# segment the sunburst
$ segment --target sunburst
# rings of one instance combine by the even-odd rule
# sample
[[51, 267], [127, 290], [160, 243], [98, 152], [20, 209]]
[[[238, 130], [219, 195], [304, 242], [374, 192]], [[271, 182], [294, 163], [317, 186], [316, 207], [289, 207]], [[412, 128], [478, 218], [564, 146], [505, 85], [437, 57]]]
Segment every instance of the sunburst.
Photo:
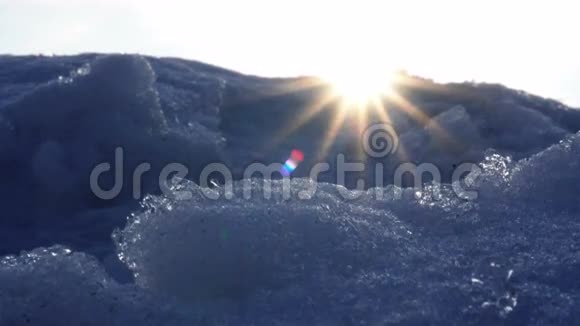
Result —
[[[397, 91], [400, 86], [405, 87], [422, 88], [421, 82], [410, 77], [404, 73], [386, 70], [379, 72], [369, 70], [366, 72], [362, 71], [344, 71], [340, 74], [327, 74], [314, 83], [312, 78], [307, 80], [304, 85], [293, 85], [291, 90], [302, 89], [313, 87], [326, 86], [326, 91], [320, 92], [320, 95], [312, 100], [305, 110], [286, 126], [280, 132], [276, 139], [280, 141], [313, 119], [323, 111], [330, 109], [335, 111], [321, 142], [315, 160], [324, 159], [333, 145], [338, 134], [348, 121], [357, 126], [357, 134], [362, 135], [370, 123], [394, 124], [389, 113], [393, 109], [402, 110], [420, 125], [426, 124], [430, 119], [426, 114]], [[405, 160], [405, 149], [401, 147], [398, 153], [400, 159]], [[446, 138], [445, 132], [437, 127], [436, 129], [439, 137]]]

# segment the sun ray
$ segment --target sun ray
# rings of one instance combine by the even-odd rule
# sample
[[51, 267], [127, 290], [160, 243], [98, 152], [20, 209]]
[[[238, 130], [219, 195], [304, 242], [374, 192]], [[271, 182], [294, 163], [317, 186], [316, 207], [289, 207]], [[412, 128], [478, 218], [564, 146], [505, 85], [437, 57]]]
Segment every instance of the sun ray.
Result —
[[[277, 94], [301, 92], [312, 88], [315, 98], [301, 112], [297, 117], [276, 134], [270, 142], [272, 147], [282, 142], [326, 109], [335, 108], [334, 116], [330, 122], [317, 151], [316, 160], [325, 159], [347, 117], [352, 117], [354, 130], [358, 131], [356, 135], [361, 136], [368, 127], [369, 122], [379, 122], [394, 125], [389, 110], [398, 109], [408, 114], [410, 118], [416, 121], [423, 126], [429, 126], [438, 142], [442, 144], [451, 145], [455, 144], [447, 133], [426, 114], [404, 96], [403, 89], [427, 89], [431, 91], [444, 92], [444, 89], [432, 90], [429, 81], [417, 81], [406, 75], [395, 74], [378, 78], [370, 78], [357, 78], [362, 76], [358, 73], [349, 79], [335, 79], [334, 82], [324, 84], [326, 79], [307, 78], [292, 80], [279, 89]], [[406, 160], [408, 156], [402, 144], [400, 144], [396, 154], [399, 160]], [[364, 161], [365, 157], [362, 146], [356, 150], [357, 159]]]
[[325, 86], [324, 80], [316, 77], [298, 77], [289, 80], [285, 80], [274, 89], [271, 94], [272, 96], [276, 96], [288, 94], [303, 91], [309, 89], [313, 89]]
[[[382, 98], [378, 98], [374, 100], [374, 112], [378, 115], [380, 123], [385, 123], [391, 125], [396, 130], [393, 122], [384, 103]], [[395, 154], [400, 161], [406, 161], [408, 156], [404, 148], [403, 149], [403, 144], [398, 143], [398, 147]], [[395, 96], [393, 91], [388, 97]], [[396, 134], [395, 137], [399, 137]]]
[[409, 101], [402, 96], [397, 93], [392, 93], [394, 94], [390, 97], [396, 105], [406, 112], [414, 119], [421, 124], [425, 126], [429, 123], [429, 125], [433, 132], [433, 135], [437, 141], [448, 146], [453, 147], [459, 146], [461, 142], [460, 140], [453, 139], [449, 133], [438, 124], [430, 117], [428, 116], [417, 107]]
[[333, 96], [328, 92], [323, 92], [323, 94], [317, 97], [299, 116], [283, 129], [274, 137], [273, 142], [274, 144], [278, 143], [303, 126], [323, 110], [334, 100]]
[[307, 77], [285, 78], [269, 80], [268, 84], [263, 87], [256, 88], [257, 92], [248, 92], [249, 94], [244, 93], [240, 94], [236, 100], [239, 102], [244, 102], [251, 103], [251, 102], [268, 98], [287, 95], [307, 90], [324, 89], [326, 86], [325, 82], [319, 77], [311, 77]]
[[[368, 127], [368, 113], [363, 110], [359, 110], [357, 116], [358, 117], [357, 122], [357, 134], [359, 138], [361, 134], [362, 136]], [[357, 149], [357, 160], [362, 161], [366, 161], [366, 156], [364, 152], [363, 146], [358, 146]]]
[[330, 148], [334, 143], [337, 134], [340, 128], [343, 124], [345, 118], [348, 112], [348, 109], [344, 108], [342, 103], [340, 106], [342, 106], [338, 109], [335, 117], [331, 123], [329, 130], [326, 133], [316, 159], [318, 161], [322, 160], [327, 155]]
[[402, 110], [409, 114], [414, 120], [422, 124], [426, 124], [431, 118], [428, 116], [413, 104], [406, 99], [398, 93], [395, 92], [388, 98], [393, 102]]
[[374, 98], [372, 102], [372, 106], [374, 109], [374, 111], [379, 117], [380, 122], [389, 124], [393, 125], [390, 117], [384, 105], [382, 98]]

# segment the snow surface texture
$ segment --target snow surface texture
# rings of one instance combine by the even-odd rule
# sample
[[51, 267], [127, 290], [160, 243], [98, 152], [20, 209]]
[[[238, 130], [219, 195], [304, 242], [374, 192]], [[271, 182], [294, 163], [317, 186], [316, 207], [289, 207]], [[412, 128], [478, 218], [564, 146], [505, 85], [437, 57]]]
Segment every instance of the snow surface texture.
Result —
[[[91, 191], [88, 177], [96, 165], [105, 162], [114, 162], [115, 149], [121, 146], [124, 150], [124, 184], [132, 184], [133, 170], [143, 162], [151, 163], [151, 173], [144, 176], [142, 193], [158, 191], [156, 176], [160, 176], [160, 170], [169, 163], [177, 162], [186, 165], [193, 175], [208, 163], [220, 160], [218, 150], [219, 137], [214, 133], [202, 128], [170, 129], [160, 103], [159, 95], [153, 84], [156, 76], [147, 60], [141, 57], [125, 56], [106, 56], [82, 65], [68, 76], [59, 76], [54, 80], [41, 84], [33, 92], [25, 94], [0, 109], [0, 151], [0, 172], [3, 182], [0, 188], [2, 206], [8, 211], [1, 219], [13, 224], [47, 223], [43, 230], [54, 226], [55, 219], [63, 219], [65, 223], [85, 217], [88, 209], [110, 209], [110, 205], [117, 206], [125, 205], [132, 194], [132, 187], [124, 187], [122, 193], [114, 201], [104, 202], [95, 197]], [[116, 221], [101, 219], [102, 236], [108, 237], [114, 225], [124, 220], [121, 214]], [[113, 174], [106, 174], [101, 181], [105, 189], [113, 183]], [[81, 214], [80, 218], [70, 219], [66, 217]]]
[[[577, 194], [580, 136], [575, 136], [526, 161], [514, 164], [498, 155], [490, 156], [484, 165], [486, 170], [477, 183], [482, 199], [472, 202], [459, 201], [447, 187], [440, 201], [387, 198], [378, 202], [372, 190], [355, 201], [343, 201], [332, 184], [320, 184], [317, 195], [309, 200], [282, 200], [279, 181], [274, 187], [276, 195], [273, 200], [244, 200], [239, 189], [233, 200], [205, 200], [199, 187], [190, 184], [187, 189], [194, 194], [192, 200], [180, 201], [163, 198], [151, 198], [147, 203], [149, 210], [132, 218], [127, 228], [115, 236], [120, 255], [136, 275], [136, 283], [141, 287], [194, 304], [200, 301], [227, 299], [245, 307], [245, 312], [231, 311], [232, 315], [240, 314], [243, 322], [338, 325], [366, 324], [381, 325], [392, 323], [415, 324], [493, 324], [502, 323], [536, 325], [574, 323], [580, 311], [576, 303], [580, 300], [578, 273], [580, 266], [580, 224], [573, 216], [580, 206], [576, 197], [568, 196], [558, 198], [557, 203], [546, 201], [548, 191], [539, 188], [556, 189]], [[296, 192], [309, 188], [308, 181], [298, 178], [291, 188]], [[562, 161], [568, 161], [556, 174], [546, 174], [545, 170]], [[260, 192], [262, 183], [255, 180], [254, 187]]]
[[[362, 192], [349, 191], [358, 199], [345, 200], [332, 182], [315, 184], [307, 179], [293, 178], [291, 200], [283, 199], [280, 181], [274, 181], [272, 199], [264, 199], [262, 180], [252, 180], [254, 195], [249, 201], [242, 196], [243, 181], [236, 182], [234, 199], [207, 199], [205, 192], [223, 193], [224, 188], [204, 189], [191, 182], [176, 184], [172, 195], [161, 196], [151, 179], [140, 209], [127, 192], [111, 203], [91, 197], [87, 183], [93, 165], [111, 160], [116, 146], [127, 148], [125, 171], [146, 160], [158, 169], [166, 162], [180, 162], [189, 166], [193, 179], [205, 163], [219, 160], [235, 168], [247, 161], [280, 162], [287, 158], [289, 149], [299, 147], [311, 158], [332, 113], [328, 112], [275, 145], [269, 141], [319, 90], [278, 92], [287, 80], [270, 80], [242, 75], [194, 62], [126, 56], [83, 56], [62, 58], [0, 58], [0, 148], [1, 202], [5, 211], [0, 219], [2, 252], [6, 254], [43, 247], [0, 259], [0, 325], [194, 325], [354, 325], [415, 324], [460, 325], [507, 324], [515, 325], [576, 324], [580, 315], [580, 231], [579, 212], [580, 114], [558, 103], [494, 85], [450, 84], [443, 93], [404, 88], [400, 91], [426, 112], [429, 121], [417, 122], [400, 110], [393, 110], [393, 121], [411, 159], [431, 162], [443, 167], [466, 161], [477, 162], [484, 170], [471, 187], [480, 195], [475, 201], [460, 200], [445, 183], [437, 200], [430, 187], [417, 199], [416, 189], [384, 188], [385, 197], [377, 201], [374, 187]], [[435, 122], [463, 143], [452, 151], [443, 151], [432, 133]], [[328, 155], [346, 150], [359, 140], [345, 129]], [[317, 192], [311, 199], [299, 199], [298, 193], [317, 185]], [[296, 176], [304, 175], [309, 160]], [[266, 110], [274, 104], [276, 113]], [[402, 198], [392, 195], [402, 190]]]

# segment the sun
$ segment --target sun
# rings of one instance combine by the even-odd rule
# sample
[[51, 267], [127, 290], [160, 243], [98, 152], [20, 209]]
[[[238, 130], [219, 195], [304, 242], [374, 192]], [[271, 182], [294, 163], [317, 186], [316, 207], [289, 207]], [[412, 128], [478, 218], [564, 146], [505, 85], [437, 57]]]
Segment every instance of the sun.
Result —
[[322, 77], [331, 87], [333, 96], [340, 99], [344, 107], [350, 109], [363, 109], [367, 107], [369, 103], [375, 102], [393, 93], [393, 85], [395, 81], [395, 72], [391, 70], [382, 70], [378, 71], [371, 69], [361, 69], [357, 70], [355, 69], [348, 71], [342, 71], [331, 74], [327, 74]]
[[[389, 69], [370, 60], [365, 61], [359, 60], [357, 64], [347, 65], [348, 60], [343, 60], [344, 65], [333, 65], [337, 69], [332, 69], [330, 73], [318, 73], [317, 77], [299, 79], [284, 86], [284, 92], [291, 92], [309, 89], [316, 89], [318, 93], [305, 106], [298, 115], [285, 126], [275, 138], [274, 143], [280, 142], [287, 137], [298, 130], [321, 113], [330, 109], [329, 124], [321, 141], [314, 160], [320, 160], [325, 158], [338, 135], [343, 132], [353, 135], [363, 135], [370, 125], [378, 123], [392, 125], [390, 111], [402, 109], [410, 112], [413, 117], [420, 114], [419, 110], [406, 101], [404, 97], [399, 94], [399, 89], [408, 83], [408, 78], [405, 71], [397, 68]], [[359, 154], [364, 157], [362, 146]]]

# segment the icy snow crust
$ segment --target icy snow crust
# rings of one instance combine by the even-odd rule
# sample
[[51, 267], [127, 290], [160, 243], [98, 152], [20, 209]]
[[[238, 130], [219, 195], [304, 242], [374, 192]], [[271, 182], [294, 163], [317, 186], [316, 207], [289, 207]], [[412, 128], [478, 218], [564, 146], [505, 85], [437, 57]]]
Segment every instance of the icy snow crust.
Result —
[[[580, 205], [578, 113], [557, 103], [492, 85], [450, 85], [453, 90], [480, 94], [486, 101], [450, 92], [444, 96], [413, 93], [434, 121], [462, 139], [465, 146], [453, 152], [440, 152], [432, 142], [429, 123], [422, 126], [400, 114], [398, 131], [415, 159], [429, 157], [442, 166], [473, 158], [484, 170], [472, 187], [480, 196], [474, 201], [460, 200], [446, 182], [438, 200], [427, 189], [421, 199], [415, 196], [416, 190], [386, 186], [383, 199], [377, 200], [375, 187], [358, 193], [358, 199], [343, 199], [334, 183], [319, 183], [315, 196], [302, 200], [297, 193], [313, 186], [307, 178], [292, 179], [292, 198], [283, 199], [280, 181], [273, 181], [273, 198], [264, 200], [262, 180], [252, 179], [253, 199], [243, 199], [243, 181], [236, 181], [234, 199], [207, 199], [204, 190], [189, 180], [175, 185], [173, 195], [161, 196], [150, 179], [148, 195], [138, 208], [127, 193], [111, 204], [92, 198], [86, 185], [91, 167], [110, 158], [116, 145], [127, 147], [128, 168], [146, 159], [159, 168], [164, 162], [181, 161], [195, 172], [208, 161], [221, 161], [233, 167], [243, 160], [279, 161], [290, 146], [304, 147], [308, 157], [308, 142], [300, 143], [301, 135], [291, 136], [276, 148], [266, 152], [261, 145], [279, 118], [312, 94], [287, 95], [275, 90], [285, 80], [265, 80], [177, 59], [87, 55], [67, 58], [0, 58], [0, 161], [2, 180], [2, 252], [9, 254], [0, 260], [0, 325], [370, 325], [403, 324], [469, 325], [502, 324], [519, 325], [576, 324], [580, 315], [580, 225], [577, 216]], [[262, 110], [269, 101], [278, 105], [278, 115], [256, 133], [249, 125], [270, 117]], [[320, 128], [319, 121], [306, 128], [301, 136]], [[348, 141], [335, 145], [334, 152], [349, 145]], [[223, 195], [223, 187], [210, 190]], [[184, 200], [183, 191], [192, 195]], [[402, 198], [393, 195], [402, 190]]]

